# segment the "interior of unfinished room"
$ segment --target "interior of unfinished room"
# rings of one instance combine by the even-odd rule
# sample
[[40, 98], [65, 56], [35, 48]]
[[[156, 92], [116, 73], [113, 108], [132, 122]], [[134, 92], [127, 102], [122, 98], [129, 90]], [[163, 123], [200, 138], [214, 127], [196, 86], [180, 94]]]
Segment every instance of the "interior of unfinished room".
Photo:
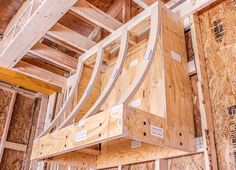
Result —
[[0, 0], [0, 170], [236, 170], [236, 0], [231, 0]]

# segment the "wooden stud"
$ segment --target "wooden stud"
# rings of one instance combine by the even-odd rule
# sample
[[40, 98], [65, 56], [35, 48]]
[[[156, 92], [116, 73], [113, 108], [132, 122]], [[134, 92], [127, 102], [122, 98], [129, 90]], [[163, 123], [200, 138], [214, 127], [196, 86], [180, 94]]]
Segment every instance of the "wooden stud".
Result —
[[200, 32], [199, 21], [197, 14], [191, 16], [191, 30], [193, 46], [196, 65], [197, 70], [198, 82], [198, 90], [199, 100], [201, 119], [202, 130], [203, 136], [204, 150], [205, 166], [206, 170], [211, 170], [209, 169], [217, 170], [218, 168], [217, 164], [216, 151], [215, 145], [214, 134], [212, 115], [211, 105], [209, 91], [208, 86], [208, 82], [206, 69], [204, 55], [204, 51], [202, 45], [202, 41]]
[[6, 140], [7, 138], [8, 132], [10, 125], [12, 115], [15, 102], [17, 94], [17, 92], [13, 91], [12, 93], [12, 97], [8, 108], [9, 108], [8, 112], [7, 113], [7, 118], [5, 124], [3, 133], [1, 138], [0, 149], [0, 162], [1, 162], [4, 150], [6, 144]]

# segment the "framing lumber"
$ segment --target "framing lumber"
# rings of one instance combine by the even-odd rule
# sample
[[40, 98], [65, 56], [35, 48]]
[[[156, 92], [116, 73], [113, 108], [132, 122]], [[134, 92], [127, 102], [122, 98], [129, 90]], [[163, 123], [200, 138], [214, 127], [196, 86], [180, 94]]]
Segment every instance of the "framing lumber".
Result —
[[92, 22], [101, 27], [105, 29], [110, 32], [112, 32], [119, 28], [122, 24], [117, 20], [108, 14], [104, 12], [88, 2], [84, 0], [79, 0], [71, 9], [71, 10], [79, 15], [80, 15]]
[[157, 1], [155, 0], [133, 0], [134, 2], [144, 9], [146, 9], [147, 8], [155, 2]]
[[[57, 116], [52, 120], [51, 124], [47, 127], [46, 128], [38, 137], [38, 138], [43, 136], [50, 132], [51, 129], [56, 125], [57, 125], [57, 124], [60, 119], [59, 119], [60, 117], [66, 110], [69, 106], [77, 90], [78, 84], [79, 84], [83, 69], [84, 65], [84, 62], [81, 62], [79, 59], [78, 63], [77, 72], [73, 75], [75, 78], [74, 84], [72, 84], [72, 88], [70, 85], [69, 88], [71, 87], [71, 89], [63, 105], [57, 114]], [[69, 79], [68, 80], [69, 82]]]
[[5, 124], [3, 133], [1, 138], [0, 149], [0, 164], [1, 162], [4, 150], [6, 143], [6, 141], [10, 125], [12, 115], [15, 102], [17, 94], [17, 92], [13, 91], [12, 92], [12, 97], [8, 108], [9, 108], [8, 112], [7, 113], [7, 118]]
[[46, 70], [33, 65], [22, 61], [21, 61], [16, 64], [16, 65], [13, 69], [13, 70], [21, 73], [35, 78], [39, 80], [41, 80], [50, 84], [63, 88], [66, 86], [66, 78], [56, 74], [48, 71]]
[[96, 45], [96, 43], [95, 42], [72, 30], [58, 23], [56, 23], [47, 33], [49, 36], [59, 40], [64, 43], [74, 47], [80, 50], [85, 51], [89, 50], [92, 47]]
[[61, 90], [61, 88], [57, 86], [47, 83], [32, 77], [30, 77], [18, 72], [4, 68], [5, 67], [0, 67], [0, 72], [1, 76], [0, 77], [0, 81], [13, 85], [18, 86], [20, 86], [26, 89], [42, 93], [46, 95], [49, 95], [55, 92], [60, 92]]
[[27, 146], [27, 145], [15, 143], [6, 141], [5, 144], [5, 148], [13, 150], [21, 151], [22, 152], [26, 152]]
[[116, 64], [112, 73], [109, 81], [97, 100], [94, 104], [89, 110], [83, 117], [82, 120], [96, 113], [100, 108], [103, 103], [107, 98], [111, 92], [115, 85], [116, 81], [117, 81], [119, 76], [122, 71], [124, 63], [127, 53], [128, 48], [128, 44], [129, 34], [127, 28], [124, 28], [122, 31], [121, 36], [122, 34], [121, 40], [121, 44], [119, 53]]
[[[166, 125], [164, 119], [157, 116], [137, 109], [122, 105], [119, 105], [104, 111], [98, 114], [92, 116], [77, 124], [74, 124], [62, 129], [53, 132], [39, 139], [35, 139], [31, 160], [36, 160], [43, 159], [69, 152], [76, 151], [93, 146], [102, 142], [107, 142], [112, 141], [117, 139], [117, 143], [121, 139], [129, 139], [141, 141], [145, 147], [145, 143], [149, 143], [151, 147], [155, 148], [155, 145], [163, 145], [168, 142], [170, 146], [174, 145], [173, 141], [167, 141], [166, 141], [159, 137], [151, 135], [150, 128], [151, 130], [151, 126], [157, 126], [163, 129], [167, 136], [171, 135], [171, 133], [175, 132], [177, 133], [178, 129]], [[181, 154], [185, 152], [191, 152], [195, 149], [187, 141], [182, 144], [186, 146], [176, 146], [175, 145], [176, 149], [185, 150], [180, 152]], [[152, 156], [147, 159], [156, 159]], [[84, 134], [84, 138], [80, 138], [82, 134]], [[103, 159], [102, 152], [101, 154], [101, 159]], [[144, 121], [146, 122], [144, 126]], [[183, 133], [188, 133], [187, 131]], [[144, 132], [146, 132], [144, 136]]]
[[145, 54], [144, 60], [140, 69], [140, 73], [139, 73], [125, 93], [121, 98], [118, 103], [119, 104], [128, 104], [132, 98], [135, 94], [142, 84], [151, 66], [151, 64], [155, 55], [156, 55], [157, 43], [159, 37], [160, 39], [160, 37], [159, 33], [161, 32], [160, 29], [160, 16], [158, 6], [157, 6], [153, 8], [151, 14], [151, 26], [148, 44]]
[[131, 18], [131, 1], [133, 0], [123, 0], [122, 16], [122, 22], [124, 23], [128, 22]]
[[[78, 101], [76, 105], [72, 111], [67, 117], [61, 124], [59, 127], [59, 129], [60, 129], [68, 125], [69, 122], [75, 117], [77, 113], [79, 113], [81, 109], [84, 105], [92, 91], [95, 85], [97, 79], [101, 70], [101, 67], [103, 59], [103, 52], [104, 50], [102, 48], [98, 47], [99, 48], [97, 53], [96, 62], [94, 67], [93, 72], [90, 79], [86, 89], [85, 90], [79, 101]], [[59, 114], [58, 117], [60, 116]]]
[[64, 53], [54, 49], [46, 45], [41, 43], [37, 43], [29, 52], [30, 53], [54, 64], [55, 64], [60, 67], [70, 71], [75, 71], [77, 68], [77, 59], [74, 58]]
[[[13, 68], [18, 61], [30, 50], [55, 23], [75, 4], [77, 0], [67, 0], [61, 1], [57, 0], [53, 1], [49, 0], [46, 0], [42, 2], [42, 3], [37, 9], [34, 13], [24, 25], [20, 31], [18, 33], [10, 42], [3, 51], [0, 56], [0, 66], [6, 67], [9, 68]], [[40, 27], [39, 25], [40, 22]]]
[[[106, 13], [112, 17], [115, 17], [113, 18], [117, 17], [117, 16], [120, 12], [122, 9], [122, 1], [120, 0], [115, 0], [115, 1], [111, 6]], [[90, 33], [89, 38], [95, 41], [98, 41], [100, 37], [101, 33], [101, 27], [97, 26], [98, 27], [95, 27], [93, 31]]]
[[200, 35], [199, 19], [197, 14], [194, 14], [196, 15], [191, 16], [191, 31], [194, 53], [196, 65], [198, 80], [198, 82], [197, 87], [198, 85], [199, 104], [201, 117], [201, 121], [203, 138], [205, 165], [206, 170], [212, 170], [210, 169], [216, 170], [218, 169], [215, 144], [214, 135], [213, 120], [211, 107], [211, 103], [208, 86], [208, 80], [207, 76], [205, 60], [204, 55], [204, 50], [203, 50], [201, 34]]

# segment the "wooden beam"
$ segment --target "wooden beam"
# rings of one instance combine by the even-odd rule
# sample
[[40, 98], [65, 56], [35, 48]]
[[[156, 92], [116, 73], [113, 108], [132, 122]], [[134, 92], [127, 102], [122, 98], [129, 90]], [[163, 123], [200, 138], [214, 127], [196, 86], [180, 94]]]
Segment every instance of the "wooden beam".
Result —
[[18, 151], [25, 152], [26, 152], [27, 146], [28, 145], [20, 144], [11, 142], [7, 142], [6, 140], [5, 144], [5, 148]]
[[61, 88], [50, 84], [34, 78], [30, 77], [18, 72], [1, 67], [0, 68], [0, 72], [1, 76], [0, 77], [0, 81], [2, 81], [9, 84], [17, 86], [20, 86], [26, 89], [42, 93], [48, 95], [49, 95], [55, 92], [60, 92], [61, 90]]
[[217, 0], [204, 0], [190, 1], [186, 0], [188, 1], [185, 1], [179, 5], [172, 9], [173, 12], [177, 14], [181, 17], [184, 18], [191, 15], [192, 14], [197, 13], [195, 12], [199, 11], [205, 7], [216, 1]]
[[215, 143], [214, 137], [213, 118], [212, 114], [211, 105], [210, 95], [208, 87], [208, 81], [206, 67], [205, 59], [204, 55], [204, 51], [202, 43], [201, 32], [199, 25], [199, 20], [198, 15], [194, 14], [196, 15], [191, 16], [191, 34], [193, 46], [197, 72], [198, 80], [198, 82], [197, 87], [198, 85], [199, 104], [201, 117], [201, 121], [203, 137], [204, 153], [205, 169], [208, 170], [212, 170], [210, 169], [216, 170], [218, 169], [217, 165], [217, 161]]
[[147, 8], [155, 2], [157, 1], [155, 0], [133, 0], [134, 2], [144, 9], [146, 9]]
[[[110, 7], [107, 12], [107, 14], [114, 18], [117, 17], [117, 16], [120, 12], [122, 8], [122, 1], [120, 0], [116, 0]], [[96, 28], [90, 33], [89, 38], [97, 42], [100, 39], [101, 35], [101, 27], [97, 26], [98, 27], [94, 27]]]
[[0, 66], [11, 68], [13, 68], [16, 63], [32, 48], [53, 25], [56, 22], [72, 7], [77, 0], [62, 0], [64, 1], [56, 0], [55, 1], [49, 0], [44, 0], [43, 2], [22, 28], [19, 32], [6, 47], [0, 56]]
[[4, 150], [6, 144], [6, 140], [7, 138], [8, 132], [10, 125], [12, 115], [15, 102], [17, 94], [18, 93], [14, 91], [13, 90], [11, 99], [8, 109], [9, 109], [7, 113], [7, 116], [6, 121], [4, 127], [3, 133], [1, 137], [0, 150], [0, 164], [1, 162]]
[[66, 78], [56, 74], [48, 71], [44, 69], [38, 67], [22, 61], [20, 61], [13, 69], [13, 70], [21, 73], [35, 78], [39, 80], [41, 80], [53, 85], [63, 88], [66, 86]]
[[74, 47], [83, 51], [87, 51], [88, 50], [96, 44], [95, 42], [72, 30], [58, 23], [57, 23], [47, 32], [47, 36], [48, 35], [61, 41]]
[[131, 0], [123, 0], [123, 4], [122, 17], [122, 22], [125, 23], [130, 20], [131, 16]]
[[84, 0], [79, 0], [71, 9], [72, 11], [82, 16], [90, 21], [103, 28], [110, 32], [112, 32], [119, 28], [122, 24], [117, 20], [113, 18], [113, 17], [99, 9], [93, 5], [88, 2]]
[[155, 160], [155, 170], [168, 170], [168, 160], [166, 159], [159, 159]]
[[75, 71], [77, 68], [77, 59], [74, 58], [64, 53], [54, 49], [46, 45], [41, 43], [37, 43], [29, 52], [30, 53], [48, 61], [57, 65], [67, 70], [71, 71]]

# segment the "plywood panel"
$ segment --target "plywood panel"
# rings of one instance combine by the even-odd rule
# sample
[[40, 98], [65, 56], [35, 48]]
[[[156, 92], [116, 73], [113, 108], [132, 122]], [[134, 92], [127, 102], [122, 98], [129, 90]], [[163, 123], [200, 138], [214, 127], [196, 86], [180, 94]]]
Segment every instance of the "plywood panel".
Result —
[[213, 120], [215, 133], [216, 147], [217, 152], [219, 169], [226, 169], [235, 168], [235, 161], [233, 157], [230, 157], [230, 154], [233, 150], [230, 145], [230, 138], [229, 127], [230, 117], [227, 110], [228, 107], [236, 104], [236, 68], [235, 70], [236, 62], [236, 47], [235, 45], [236, 41], [235, 36], [236, 38], [236, 10], [235, 1], [231, 0], [227, 0], [206, 11], [199, 15], [200, 23], [200, 29], [205, 56], [206, 64], [207, 75], [209, 84], [208, 85], [210, 93], [210, 97], [212, 106]]

